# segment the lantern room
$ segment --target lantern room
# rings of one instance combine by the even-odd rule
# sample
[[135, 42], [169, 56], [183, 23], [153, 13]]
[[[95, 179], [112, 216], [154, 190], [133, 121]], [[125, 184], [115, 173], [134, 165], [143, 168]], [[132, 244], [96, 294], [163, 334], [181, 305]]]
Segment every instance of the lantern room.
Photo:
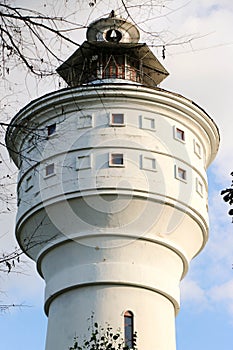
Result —
[[57, 70], [58, 74], [63, 78], [70, 87], [79, 86], [83, 84], [99, 83], [103, 80], [125, 80], [144, 85], [150, 87], [154, 87], [161, 83], [169, 74], [145, 43], [139, 43], [140, 36], [137, 28], [131, 23], [115, 15], [113, 10], [108, 17], [100, 19], [90, 24], [87, 31], [87, 39]]

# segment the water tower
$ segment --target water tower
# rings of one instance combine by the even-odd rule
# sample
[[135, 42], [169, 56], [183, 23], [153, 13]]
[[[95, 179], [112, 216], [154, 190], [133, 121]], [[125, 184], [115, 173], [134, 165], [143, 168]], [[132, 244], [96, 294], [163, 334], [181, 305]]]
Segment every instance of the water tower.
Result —
[[88, 319], [92, 314], [99, 325], [110, 324], [115, 330], [120, 328], [126, 344], [132, 349], [132, 335], [135, 330], [138, 334], [137, 345], [139, 350], [176, 350], [175, 317], [179, 310], [179, 283], [186, 273], [190, 260], [202, 250], [208, 238], [208, 214], [206, 169], [215, 157], [219, 142], [218, 130], [212, 119], [195, 103], [181, 95], [164, 90], [158, 86], [169, 74], [145, 43], [139, 43], [139, 32], [135, 25], [117, 16], [112, 12], [109, 17], [95, 21], [87, 28], [87, 40], [56, 70], [67, 83], [68, 87], [43, 96], [31, 102], [14, 117], [7, 131], [6, 142], [11, 157], [19, 168], [18, 189], [18, 208], [16, 234], [20, 247], [36, 262], [38, 271], [46, 283], [45, 294], [45, 311], [48, 316], [46, 350], [65, 350], [72, 345], [73, 337], [87, 335]]

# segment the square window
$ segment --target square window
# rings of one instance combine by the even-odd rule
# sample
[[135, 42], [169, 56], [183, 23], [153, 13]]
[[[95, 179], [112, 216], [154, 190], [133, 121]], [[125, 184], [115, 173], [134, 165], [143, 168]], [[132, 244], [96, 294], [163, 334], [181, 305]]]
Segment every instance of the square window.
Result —
[[156, 159], [152, 157], [146, 157], [142, 156], [142, 169], [153, 171], [156, 171]]
[[175, 137], [176, 139], [181, 141], [185, 141], [185, 133], [182, 129], [178, 128], [175, 128]]
[[187, 171], [184, 169], [178, 166], [176, 166], [175, 169], [175, 175], [177, 179], [181, 180], [186, 182], [187, 180]]
[[155, 130], [155, 118], [151, 117], [152, 118], [148, 117], [141, 116], [141, 128], [144, 129], [151, 130]]
[[183, 129], [182, 131], [182, 129], [175, 126], [173, 128], [173, 134], [175, 139], [182, 142], [185, 142], [185, 133]]
[[45, 174], [46, 178], [47, 176], [51, 176], [51, 175], [55, 174], [55, 167], [54, 163], [50, 163], [52, 164], [47, 165], [45, 169]]
[[85, 155], [81, 156], [78, 156], [76, 162], [76, 170], [88, 169], [91, 168], [91, 156], [89, 155]]
[[186, 180], [186, 170], [183, 169], [178, 167], [178, 177], [184, 180]]
[[114, 154], [110, 154], [109, 161], [109, 166], [114, 166], [123, 167], [124, 165], [124, 157], [122, 153], [112, 153]]
[[120, 113], [113, 113], [111, 116], [111, 125], [116, 126], [122, 126], [126, 125], [124, 123], [124, 114]]
[[79, 129], [83, 128], [87, 128], [92, 127], [92, 115], [83, 115], [78, 117], [78, 124], [77, 126]]
[[48, 126], [47, 127], [47, 135], [50, 136], [56, 133], [56, 123], [52, 124]]

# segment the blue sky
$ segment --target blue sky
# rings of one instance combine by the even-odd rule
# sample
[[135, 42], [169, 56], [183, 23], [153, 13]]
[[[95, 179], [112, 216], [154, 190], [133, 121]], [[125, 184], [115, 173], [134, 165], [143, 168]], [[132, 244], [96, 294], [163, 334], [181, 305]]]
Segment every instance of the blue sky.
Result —
[[[221, 138], [221, 145], [218, 156], [208, 171], [209, 183], [210, 231], [209, 241], [202, 253], [191, 262], [189, 273], [181, 284], [181, 310], [177, 318], [177, 350], [208, 350], [232, 350], [233, 338], [233, 227], [230, 218], [227, 214], [228, 208], [222, 201], [219, 193], [221, 189], [229, 185], [231, 180], [229, 174], [233, 170], [232, 153], [232, 143], [233, 125], [232, 121], [233, 101], [232, 83], [233, 75], [233, 4], [231, 0], [216, 1], [210, 0], [195, 0], [187, 2], [180, 0], [168, 3], [170, 8], [181, 8], [166, 17], [160, 17], [144, 24], [148, 30], [163, 31], [163, 36], [169, 38], [170, 42], [187, 41], [189, 37], [198, 38], [187, 44], [167, 47], [166, 58], [162, 63], [171, 74], [165, 81], [161, 87], [181, 94], [197, 103], [206, 110], [219, 126]], [[12, 310], [0, 315], [1, 348], [5, 350], [15, 349], [20, 350], [43, 350], [46, 332], [46, 317], [43, 312], [43, 281], [36, 275], [34, 264], [27, 262], [24, 266], [21, 274], [14, 274], [10, 276], [0, 276], [0, 301], [5, 302], [21, 303], [31, 306]], [[26, 91], [19, 99], [15, 111], [34, 98], [54, 89], [53, 82], [49, 81], [41, 85], [36, 89], [27, 89], [34, 84], [22, 71], [16, 74], [16, 78], [21, 79], [27, 86]], [[0, 214], [1, 244], [8, 249], [14, 248], [14, 213], [8, 215]], [[91, 13], [91, 20], [106, 12], [107, 4], [109, 11], [116, 6], [117, 1], [106, 1]], [[87, 20], [88, 15], [87, 10], [76, 14], [78, 22]], [[15, 0], [16, 5], [30, 6], [31, 1], [25, 0]], [[162, 61], [160, 49], [155, 49], [155, 54]], [[77, 35], [80, 43], [85, 39], [82, 33]], [[1, 149], [1, 154], [7, 158], [6, 154]], [[14, 174], [15, 169], [8, 163]], [[43, 2], [37, 1], [37, 6]]]

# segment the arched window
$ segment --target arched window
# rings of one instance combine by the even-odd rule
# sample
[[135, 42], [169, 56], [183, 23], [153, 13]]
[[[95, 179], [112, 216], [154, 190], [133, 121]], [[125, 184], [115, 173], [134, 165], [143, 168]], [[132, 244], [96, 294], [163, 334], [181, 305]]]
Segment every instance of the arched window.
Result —
[[129, 349], [133, 349], [133, 340], [134, 330], [133, 313], [130, 311], [126, 311], [124, 314], [124, 332], [125, 346], [128, 346]]

